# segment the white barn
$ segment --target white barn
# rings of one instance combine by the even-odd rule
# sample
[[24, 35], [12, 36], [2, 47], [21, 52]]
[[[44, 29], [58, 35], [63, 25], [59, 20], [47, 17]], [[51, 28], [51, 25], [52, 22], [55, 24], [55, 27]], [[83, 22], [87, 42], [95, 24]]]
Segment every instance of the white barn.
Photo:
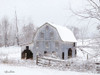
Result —
[[77, 42], [75, 37], [74, 36], [74, 35], [71, 30], [70, 30], [66, 27], [61, 26], [52, 24], [50, 23], [45, 23], [45, 24], [39, 27], [33, 39], [33, 43], [26, 45], [22, 46], [22, 51], [21, 56], [22, 54], [22, 59], [26, 58], [28, 59], [32, 58], [30, 59], [36, 59], [36, 55], [38, 54], [40, 55], [44, 55], [48, 53], [51, 54], [55, 53], [54, 54], [61, 59], [64, 59], [65, 60], [69, 58], [77, 56], [76, 55], [76, 47], [75, 49], [76, 45], [76, 41]]

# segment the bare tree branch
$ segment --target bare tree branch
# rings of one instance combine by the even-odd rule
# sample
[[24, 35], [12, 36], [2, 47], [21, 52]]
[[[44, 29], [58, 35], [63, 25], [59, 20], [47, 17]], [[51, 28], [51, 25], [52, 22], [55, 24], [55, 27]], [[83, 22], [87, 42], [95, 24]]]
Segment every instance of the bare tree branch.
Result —
[[92, 2], [98, 9], [99, 7], [96, 2], [92, 1], [94, 0], [90, 0], [88, 1]]

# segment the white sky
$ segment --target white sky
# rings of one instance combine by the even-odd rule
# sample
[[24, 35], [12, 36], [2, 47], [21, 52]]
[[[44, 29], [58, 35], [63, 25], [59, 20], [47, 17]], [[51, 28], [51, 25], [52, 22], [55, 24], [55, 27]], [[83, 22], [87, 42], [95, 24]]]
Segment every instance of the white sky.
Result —
[[73, 1], [67, 0], [0, 0], [0, 16], [7, 16], [11, 18], [15, 17], [14, 16], [15, 9], [17, 11], [18, 19], [22, 19], [26, 21], [28, 19], [32, 19], [36, 25], [38, 25], [42, 24], [47, 21], [48, 21], [58, 24], [62, 25], [66, 24], [68, 19], [69, 19], [71, 15], [69, 15], [70, 13], [68, 10], [71, 3], [72, 7], [74, 4], [74, 10], [76, 7], [76, 10], [78, 6], [81, 5], [81, 0], [71, 0]]
[[[14, 20], [15, 9], [17, 12], [18, 20], [25, 23], [25, 24], [30, 21], [34, 21], [32, 22], [37, 26], [39, 26], [45, 23], [45, 22], [49, 22], [61, 25], [70, 25], [79, 26], [83, 26], [88, 24], [88, 20], [82, 20], [84, 21], [77, 19], [77, 17], [73, 15], [69, 9], [71, 5], [72, 10], [73, 9], [76, 10], [80, 10], [84, 7], [86, 2], [84, 1], [86, 0], [0, 0], [0, 18], [1, 20], [3, 16], [6, 16], [12, 20], [13, 18]], [[24, 26], [20, 23], [19, 21], [19, 26]], [[94, 26], [91, 27], [94, 28]], [[90, 24], [92, 24], [91, 22]]]

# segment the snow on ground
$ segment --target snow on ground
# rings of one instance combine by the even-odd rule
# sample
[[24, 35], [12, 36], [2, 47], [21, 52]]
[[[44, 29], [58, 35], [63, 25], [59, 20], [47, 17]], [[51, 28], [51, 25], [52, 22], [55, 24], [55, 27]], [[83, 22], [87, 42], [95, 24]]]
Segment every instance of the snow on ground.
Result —
[[1, 47], [0, 50], [0, 59], [6, 59], [4, 58], [17, 60], [21, 59], [21, 47], [12, 46], [10, 47]]
[[[80, 72], [82, 73], [78, 72], [66, 71], [62, 71], [48, 68], [41, 67], [37, 66], [29, 67], [24, 67], [20, 66], [22, 67], [18, 66], [12, 66], [1, 64], [0, 65], [0, 75], [94, 75], [93, 73], [84, 73]], [[95, 75], [99, 75], [100, 74], [95, 74]]]

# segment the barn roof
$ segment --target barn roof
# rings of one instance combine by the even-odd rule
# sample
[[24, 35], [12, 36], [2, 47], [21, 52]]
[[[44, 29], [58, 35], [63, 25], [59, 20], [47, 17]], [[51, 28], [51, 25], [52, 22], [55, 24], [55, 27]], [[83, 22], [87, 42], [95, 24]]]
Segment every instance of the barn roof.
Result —
[[60, 36], [63, 41], [73, 42], [77, 42], [77, 41], [72, 31], [66, 27], [64, 26], [57, 25], [50, 23], [46, 23], [56, 28]]

